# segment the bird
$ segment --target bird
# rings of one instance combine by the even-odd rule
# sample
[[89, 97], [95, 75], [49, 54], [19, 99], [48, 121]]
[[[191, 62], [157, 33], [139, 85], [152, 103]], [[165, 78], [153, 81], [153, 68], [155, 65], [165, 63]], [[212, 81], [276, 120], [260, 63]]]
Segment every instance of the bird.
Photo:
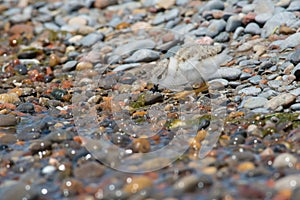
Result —
[[187, 88], [192, 88], [192, 84], [201, 84], [205, 83], [211, 79], [219, 77], [217, 73], [220, 65], [230, 58], [228, 54], [228, 50], [221, 45], [209, 45], [191, 44], [180, 47], [176, 52], [170, 52], [174, 56], [169, 56], [157, 62], [156, 66], [154, 67], [150, 78], [151, 82], [165, 88], [170, 90], [177, 91], [183, 90]]

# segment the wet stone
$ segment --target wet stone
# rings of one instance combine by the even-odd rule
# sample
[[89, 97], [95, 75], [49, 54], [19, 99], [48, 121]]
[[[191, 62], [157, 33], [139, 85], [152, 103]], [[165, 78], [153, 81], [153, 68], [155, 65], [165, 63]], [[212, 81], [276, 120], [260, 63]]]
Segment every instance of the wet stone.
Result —
[[33, 114], [35, 111], [34, 104], [27, 102], [28, 103], [23, 103], [18, 106], [17, 109], [19, 111], [25, 113]]
[[8, 115], [0, 114], [0, 127], [14, 126], [17, 125], [18, 122], [16, 116], [9, 114]]
[[300, 175], [298, 174], [293, 174], [286, 176], [279, 179], [275, 182], [275, 189], [280, 190], [284, 189], [293, 190], [296, 188], [300, 187]]
[[81, 179], [90, 178], [96, 178], [102, 176], [104, 172], [105, 168], [104, 166], [99, 163], [98, 163], [94, 161], [92, 162], [88, 162], [79, 166], [80, 167], [75, 168], [74, 172], [74, 176], [78, 178], [83, 178]]
[[288, 167], [295, 167], [295, 165], [297, 162], [297, 158], [291, 154], [287, 153], [283, 153], [279, 155], [275, 158], [275, 159], [273, 163], [273, 167], [275, 168]]
[[14, 69], [15, 71], [21, 75], [26, 75], [28, 71], [26, 66], [21, 64], [17, 65], [14, 67]]

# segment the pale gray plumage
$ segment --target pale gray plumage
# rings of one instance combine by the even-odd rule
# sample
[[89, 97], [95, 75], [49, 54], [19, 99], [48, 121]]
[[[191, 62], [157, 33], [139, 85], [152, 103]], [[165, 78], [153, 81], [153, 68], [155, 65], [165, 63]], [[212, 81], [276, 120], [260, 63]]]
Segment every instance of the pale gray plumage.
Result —
[[154, 70], [152, 74], [151, 81], [156, 84], [158, 84], [163, 87], [173, 90], [181, 90], [184, 88], [191, 87], [192, 84], [197, 83], [202, 83], [207, 81], [214, 77], [218, 77], [217, 73], [219, 66], [229, 58], [227, 50], [223, 50], [222, 46], [218, 45], [215, 46], [211, 45], [190, 45], [179, 49], [174, 56], [167, 59], [164, 59], [158, 63]]

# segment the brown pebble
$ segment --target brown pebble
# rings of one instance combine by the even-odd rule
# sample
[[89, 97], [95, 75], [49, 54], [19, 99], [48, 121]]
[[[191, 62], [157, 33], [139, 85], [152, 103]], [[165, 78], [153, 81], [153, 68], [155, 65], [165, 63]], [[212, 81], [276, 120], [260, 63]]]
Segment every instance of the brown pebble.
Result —
[[163, 34], [162, 40], [164, 43], [168, 42], [173, 41], [175, 37], [173, 33], [168, 33], [164, 35]]
[[251, 162], [242, 162], [244, 163], [240, 163], [237, 167], [237, 169], [239, 172], [243, 172], [251, 170], [255, 168], [255, 165]]
[[108, 7], [108, 6], [117, 4], [119, 2], [116, 0], [97, 0], [94, 2], [94, 6], [97, 8], [102, 9]]
[[60, 58], [55, 54], [51, 54], [49, 58], [49, 66], [52, 67], [53, 67], [57, 65], [60, 63]]
[[12, 34], [23, 34], [21, 33], [31, 34], [29, 35], [33, 34], [33, 27], [29, 25], [25, 24], [17, 24], [13, 26], [12, 26], [9, 31]]
[[93, 64], [92, 63], [83, 61], [84, 62], [79, 62], [76, 67], [77, 72], [78, 71], [85, 70], [93, 69]]
[[136, 153], [145, 153], [149, 152], [151, 147], [150, 146], [150, 142], [145, 138], [138, 138], [134, 140], [132, 146], [133, 151]]
[[151, 187], [153, 184], [153, 180], [146, 176], [139, 176], [130, 178], [126, 179], [129, 180], [130, 180], [130, 182], [128, 181], [128, 185], [127, 183], [123, 188], [124, 191], [128, 193], [136, 193], [148, 187]]
[[63, 196], [67, 197], [82, 193], [84, 191], [83, 184], [79, 181], [75, 179], [67, 178], [69, 179], [64, 180], [62, 184], [61, 183], [61, 188], [60, 188], [63, 195]]
[[18, 96], [18, 94], [14, 93], [9, 93], [11, 94], [3, 93], [5, 94], [0, 94], [0, 103], [13, 103], [20, 102], [20, 100]]
[[93, 162], [88, 162], [83, 164], [80, 166], [76, 168], [75, 167], [74, 173], [75, 177], [80, 178], [88, 178], [99, 177], [104, 173], [105, 167], [102, 165], [96, 162], [92, 161]]

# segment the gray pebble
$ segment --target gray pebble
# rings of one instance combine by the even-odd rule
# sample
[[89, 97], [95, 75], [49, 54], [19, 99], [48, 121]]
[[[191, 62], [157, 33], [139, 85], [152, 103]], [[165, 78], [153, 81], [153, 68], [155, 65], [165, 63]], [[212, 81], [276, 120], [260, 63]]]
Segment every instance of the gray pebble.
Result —
[[293, 110], [298, 111], [300, 110], [300, 103], [297, 103], [292, 105], [291, 106], [290, 108]]
[[238, 91], [238, 94], [245, 94], [247, 96], [254, 96], [258, 95], [261, 91], [261, 89], [254, 86], [250, 86], [252, 87], [248, 87], [241, 89], [242, 90]]
[[263, 78], [259, 75], [255, 75], [257, 76], [254, 76], [248, 79], [250, 83], [254, 84], [255, 85], [259, 84], [262, 79]]
[[255, 23], [251, 22], [253, 23], [249, 23], [245, 28], [244, 32], [247, 33], [254, 35], [259, 35], [261, 34], [261, 30], [259, 26]]
[[238, 39], [239, 36], [244, 32], [244, 28], [240, 26], [239, 27], [235, 29], [233, 36], [233, 40], [234, 38], [235, 40]]
[[192, 32], [197, 36], [205, 36], [207, 33], [207, 27], [200, 27], [196, 30]]
[[62, 68], [63, 71], [66, 72], [74, 70], [77, 64], [77, 61], [69, 61], [65, 63]]
[[271, 88], [275, 88], [275, 89], [280, 87], [282, 85], [282, 81], [280, 80], [272, 80], [268, 81], [268, 86]]
[[267, 75], [267, 80], [272, 80], [276, 78], [277, 76], [278, 78], [278, 74], [272, 74], [268, 76]]
[[17, 108], [18, 111], [25, 113], [31, 113], [31, 114], [35, 112], [34, 104], [29, 102], [24, 103], [20, 104]]
[[152, 22], [152, 25], [158, 25], [160, 24], [176, 18], [179, 14], [179, 9], [175, 8], [174, 9], [166, 11], [165, 13], [160, 13], [156, 16]]
[[290, 62], [294, 64], [294, 65], [298, 65], [296, 64], [300, 63], [300, 48], [298, 48], [295, 52], [290, 55]]
[[238, 15], [234, 15], [230, 17], [229, 18], [226, 25], [226, 31], [228, 32], [232, 32], [236, 30], [236, 29], [242, 25], [242, 18]]
[[208, 3], [206, 3], [203, 7], [202, 5], [199, 9], [199, 13], [203, 13], [204, 11], [215, 10], [223, 10], [224, 8], [224, 2], [220, 0], [210, 0], [212, 1], [208, 1]]
[[133, 64], [128, 64], [120, 65], [112, 70], [116, 72], [117, 71], [123, 71], [128, 69], [135, 68], [141, 66], [141, 64], [137, 63], [131, 63]]
[[242, 72], [240, 69], [227, 67], [222, 67], [218, 70], [218, 74], [223, 78], [229, 80], [235, 80], [239, 78]]
[[149, 62], [154, 61], [160, 58], [160, 53], [152, 50], [146, 49], [140, 49], [133, 53], [133, 55], [124, 60], [127, 63], [145, 62]]
[[300, 88], [296, 88], [298, 89], [291, 90], [290, 93], [296, 96], [300, 96]]
[[279, 94], [279, 95], [274, 97], [268, 101], [268, 103], [264, 106], [267, 108], [272, 109], [270, 110], [275, 110], [277, 108], [281, 106], [286, 106], [294, 102], [296, 98], [297, 97], [289, 93], [281, 93], [283, 94]]
[[230, 40], [230, 36], [229, 33], [225, 32], [222, 32], [214, 38], [214, 41], [217, 42], [221, 43], [228, 42]]
[[257, 96], [262, 97], [263, 97], [268, 99], [273, 96], [277, 96], [278, 94], [279, 93], [275, 91], [270, 89], [266, 91], [264, 91], [260, 94]]
[[243, 60], [239, 62], [239, 66], [244, 67], [249, 67], [247, 68], [252, 67], [253, 67], [261, 63], [259, 62], [261, 61], [259, 61], [255, 59], [245, 59], [247, 60]]
[[242, 84], [238, 81], [231, 81], [227, 83], [229, 84], [228, 85], [234, 88], [235, 88], [240, 85]]
[[287, 9], [289, 11], [300, 11], [300, 1], [299, 0], [297, 1], [292, 1]]
[[99, 41], [101, 41], [104, 37], [102, 33], [91, 33], [81, 39], [80, 42], [81, 45], [85, 47], [89, 47], [93, 45]]
[[7, 114], [9, 115], [0, 114], [0, 127], [3, 126], [1, 127], [6, 126], [13, 126], [17, 125], [17, 118], [13, 115]]
[[241, 80], [245, 80], [250, 78], [251, 77], [253, 76], [249, 73], [243, 72], [242, 71], [240, 78]]
[[211, 20], [211, 24], [208, 26], [207, 31], [207, 36], [212, 37], [212, 38], [219, 34], [219, 33], [225, 29], [226, 23], [224, 20]]
[[257, 108], [264, 107], [268, 100], [266, 98], [262, 97], [250, 97], [245, 100], [244, 101], [242, 104], [244, 108], [253, 109]]

